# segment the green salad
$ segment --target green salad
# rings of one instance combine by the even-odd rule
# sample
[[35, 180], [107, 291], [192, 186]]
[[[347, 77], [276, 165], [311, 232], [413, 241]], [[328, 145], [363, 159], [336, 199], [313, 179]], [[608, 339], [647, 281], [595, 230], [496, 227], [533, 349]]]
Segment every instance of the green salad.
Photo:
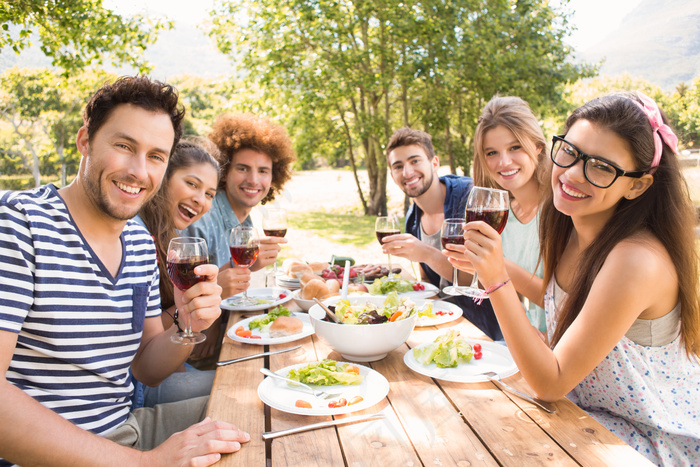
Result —
[[291, 312], [287, 308], [280, 306], [278, 306], [267, 313], [259, 317], [254, 319], [249, 322], [248, 327], [251, 331], [252, 329], [259, 328], [261, 333], [267, 332], [275, 319], [280, 316], [291, 316]]
[[367, 286], [369, 293], [373, 295], [382, 295], [387, 294], [393, 291], [400, 293], [414, 291], [413, 283], [407, 280], [390, 280], [386, 277], [374, 279], [373, 283]]
[[474, 355], [472, 347], [464, 339], [460, 338], [459, 331], [451, 330], [444, 334], [440, 335], [431, 343], [421, 348], [416, 348], [412, 349], [414, 358], [420, 363], [427, 366], [433, 362], [440, 368], [452, 368], [456, 367], [461, 363], [469, 363]]
[[320, 362], [312, 363], [302, 367], [290, 370], [288, 378], [305, 384], [320, 385], [334, 385], [338, 384], [347, 385], [354, 385], [361, 384], [363, 380], [363, 376], [359, 374], [359, 368], [355, 366], [344, 363], [339, 363], [330, 359], [326, 359]]
[[390, 321], [404, 320], [419, 310], [414, 303], [409, 299], [398, 296], [397, 292], [391, 292], [386, 298], [381, 306], [370, 302], [353, 304], [348, 300], [338, 300], [335, 305], [335, 315], [345, 324], [379, 324]]

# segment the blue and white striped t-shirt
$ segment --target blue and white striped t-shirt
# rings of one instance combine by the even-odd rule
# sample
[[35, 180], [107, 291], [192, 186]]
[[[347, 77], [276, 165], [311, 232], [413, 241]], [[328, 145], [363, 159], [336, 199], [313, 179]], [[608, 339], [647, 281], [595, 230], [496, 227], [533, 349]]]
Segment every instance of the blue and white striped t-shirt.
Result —
[[145, 318], [160, 316], [159, 277], [152, 237], [141, 225], [129, 220], [121, 236], [122, 261], [117, 277], [112, 277], [78, 230], [62, 199], [53, 184], [22, 192], [0, 192], [0, 329], [18, 334], [18, 341], [5, 378], [41, 403], [82, 428], [97, 434], [106, 434], [124, 422], [129, 414], [133, 387], [129, 369], [140, 343]]

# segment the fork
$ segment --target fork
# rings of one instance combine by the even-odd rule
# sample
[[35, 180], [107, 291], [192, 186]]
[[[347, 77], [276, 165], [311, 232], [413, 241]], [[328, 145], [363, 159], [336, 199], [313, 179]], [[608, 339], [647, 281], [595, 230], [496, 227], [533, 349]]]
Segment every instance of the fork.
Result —
[[261, 368], [260, 372], [267, 376], [285, 381], [299, 387], [292, 387], [289, 389], [298, 390], [304, 390], [310, 393], [317, 398], [326, 399], [340, 395], [343, 392], [331, 392], [331, 393], [324, 391], [316, 390], [309, 386], [303, 383], [284, 377], [271, 371], [266, 368]]
[[528, 401], [537, 406], [543, 410], [549, 413], [556, 413], [556, 409], [551, 403], [535, 398], [517, 390], [514, 388], [501, 381], [497, 374], [491, 371], [486, 372], [480, 374], [486, 376], [490, 380], [500, 386], [508, 392]]

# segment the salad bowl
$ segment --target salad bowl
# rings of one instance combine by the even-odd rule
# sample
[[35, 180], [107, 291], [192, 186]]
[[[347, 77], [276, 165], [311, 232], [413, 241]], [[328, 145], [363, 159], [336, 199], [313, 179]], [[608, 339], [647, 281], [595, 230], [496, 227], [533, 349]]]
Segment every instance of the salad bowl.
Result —
[[[417, 310], [406, 318], [377, 324], [346, 324], [334, 323], [324, 320], [326, 313], [320, 305], [314, 304], [308, 311], [310, 320], [316, 335], [325, 343], [339, 353], [347, 360], [359, 362], [368, 362], [380, 360], [390, 352], [402, 345], [409, 337], [415, 326], [418, 316]], [[353, 305], [371, 303], [379, 306], [383, 305], [387, 297], [381, 296], [358, 295], [348, 297], [348, 301]], [[334, 306], [341, 297], [333, 297], [323, 301], [327, 305]]]

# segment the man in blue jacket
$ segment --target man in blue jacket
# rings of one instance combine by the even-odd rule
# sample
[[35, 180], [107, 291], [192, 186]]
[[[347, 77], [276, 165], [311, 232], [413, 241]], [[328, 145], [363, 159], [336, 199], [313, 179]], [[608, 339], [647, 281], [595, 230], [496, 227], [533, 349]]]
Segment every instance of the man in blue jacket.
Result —
[[[409, 128], [402, 128], [395, 131], [386, 147], [387, 163], [393, 180], [413, 201], [406, 214], [405, 229], [406, 233], [385, 237], [383, 252], [420, 263], [422, 278], [441, 288], [452, 280], [453, 269], [446, 256], [441, 253], [441, 227], [444, 220], [450, 218], [464, 219], [467, 198], [473, 185], [473, 180], [469, 177], [453, 175], [438, 176], [439, 160], [434, 151], [431, 136], [423, 131]], [[461, 307], [466, 318], [494, 340], [502, 340], [502, 335], [496, 317], [488, 301], [477, 306], [470, 297], [459, 296], [454, 298], [454, 302]], [[465, 285], [471, 282], [472, 277], [460, 272], [459, 281]]]

